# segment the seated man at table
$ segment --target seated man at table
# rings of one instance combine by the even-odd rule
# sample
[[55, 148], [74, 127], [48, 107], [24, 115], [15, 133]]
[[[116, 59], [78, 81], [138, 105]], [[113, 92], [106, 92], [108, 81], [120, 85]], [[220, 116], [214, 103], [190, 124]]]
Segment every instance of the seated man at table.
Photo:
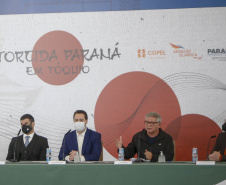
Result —
[[65, 160], [69, 161], [73, 161], [75, 156], [78, 152], [79, 156], [80, 154], [81, 162], [86, 161], [99, 161], [102, 149], [101, 136], [101, 134], [97, 132], [91, 130], [87, 128], [88, 118], [88, 116], [86, 112], [82, 110], [78, 110], [74, 112], [73, 118], [75, 130], [65, 135], [62, 144], [58, 158], [60, 159], [58, 160], [64, 160], [64, 155], [65, 157], [66, 155]]
[[8, 149], [8, 154], [6, 160], [25, 161], [45, 161], [46, 159], [46, 148], [48, 148], [48, 142], [46, 138], [41, 136], [37, 135], [34, 131], [35, 122], [33, 116], [29, 114], [25, 114], [20, 118], [21, 126], [22, 131], [24, 134], [18, 137], [16, 137], [12, 138], [11, 142]]
[[[226, 161], [226, 132], [223, 132], [219, 134], [216, 141], [214, 148], [212, 152], [209, 156], [209, 160], [212, 161]], [[222, 126], [222, 130], [225, 131], [226, 131], [226, 121]]]
[[172, 161], [174, 156], [174, 147], [172, 137], [161, 129], [161, 116], [158, 114], [154, 112], [149, 112], [145, 117], [144, 125], [145, 129], [137, 133], [133, 136], [132, 141], [128, 144], [127, 148], [122, 145], [122, 137], [121, 135], [119, 139], [116, 139], [116, 147], [119, 148], [124, 148], [124, 151], [125, 159], [129, 159], [133, 157], [136, 153], [138, 154], [138, 158], [142, 158], [154, 162], [158, 161], [158, 157], [160, 153], [161, 150], [165, 156], [166, 161]]

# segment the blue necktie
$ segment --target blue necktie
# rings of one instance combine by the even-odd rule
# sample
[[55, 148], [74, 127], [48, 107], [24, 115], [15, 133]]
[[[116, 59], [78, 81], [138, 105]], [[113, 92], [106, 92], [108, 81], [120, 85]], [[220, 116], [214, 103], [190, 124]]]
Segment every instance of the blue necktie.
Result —
[[25, 141], [25, 147], [27, 147], [29, 143], [29, 140], [30, 136], [25, 136], [26, 140]]

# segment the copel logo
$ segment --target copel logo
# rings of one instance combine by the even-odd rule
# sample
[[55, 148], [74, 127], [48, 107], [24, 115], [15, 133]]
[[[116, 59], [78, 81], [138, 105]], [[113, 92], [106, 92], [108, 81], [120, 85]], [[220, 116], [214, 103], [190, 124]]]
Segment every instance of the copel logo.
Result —
[[147, 54], [149, 57], [147, 57], [151, 59], [155, 58], [155, 59], [157, 58], [161, 59], [159, 58], [164, 58], [162, 57], [166, 55], [166, 54], [164, 50], [150, 50], [146, 52], [146, 50], [144, 49], [138, 49], [138, 58], [146, 58]]

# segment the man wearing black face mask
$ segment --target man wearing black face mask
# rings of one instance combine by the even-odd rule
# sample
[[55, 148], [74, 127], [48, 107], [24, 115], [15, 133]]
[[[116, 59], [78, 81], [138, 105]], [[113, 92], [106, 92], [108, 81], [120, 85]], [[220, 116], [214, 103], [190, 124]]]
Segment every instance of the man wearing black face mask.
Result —
[[16, 161], [45, 161], [46, 159], [46, 148], [49, 148], [47, 139], [34, 133], [34, 128], [35, 124], [33, 116], [29, 114], [25, 114], [20, 118], [22, 132], [24, 133], [24, 134], [18, 137], [13, 137], [9, 146], [8, 153], [6, 160], [10, 160], [14, 159], [14, 150], [15, 152], [15, 157]]

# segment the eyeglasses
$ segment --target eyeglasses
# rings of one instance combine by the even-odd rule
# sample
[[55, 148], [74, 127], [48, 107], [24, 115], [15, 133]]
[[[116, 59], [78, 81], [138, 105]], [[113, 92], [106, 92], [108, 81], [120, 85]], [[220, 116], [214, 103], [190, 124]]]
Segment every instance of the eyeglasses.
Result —
[[145, 121], [144, 122], [146, 125], [151, 124], [153, 125], [160, 122], [153, 122]]

